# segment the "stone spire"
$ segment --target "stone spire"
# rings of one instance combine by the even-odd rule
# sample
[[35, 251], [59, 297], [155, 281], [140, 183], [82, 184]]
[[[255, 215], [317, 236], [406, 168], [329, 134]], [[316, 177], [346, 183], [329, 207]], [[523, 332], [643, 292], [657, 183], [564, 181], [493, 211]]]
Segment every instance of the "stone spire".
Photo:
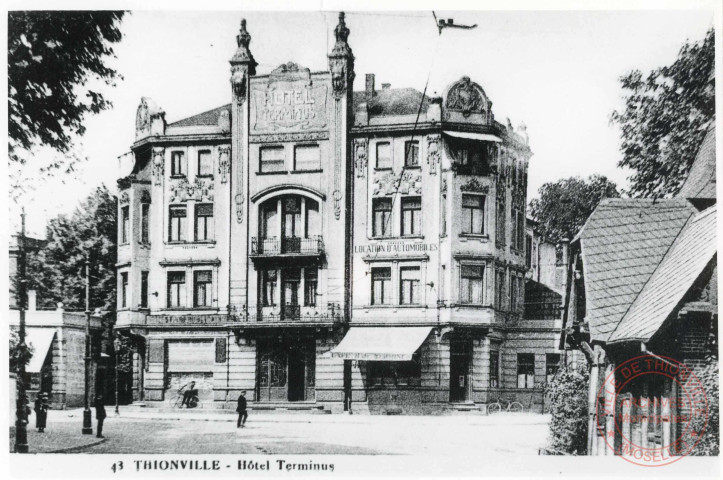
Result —
[[246, 20], [242, 18], [239, 33], [237, 36], [237, 49], [234, 55], [230, 61], [231, 65], [231, 81], [234, 94], [237, 98], [241, 99], [245, 98], [245, 94], [247, 78], [249, 76], [255, 75], [255, 70], [257, 63], [254, 59], [249, 47], [251, 36], [246, 29]]
[[336, 42], [329, 56], [329, 66], [332, 76], [332, 84], [335, 95], [338, 97], [346, 92], [347, 88], [351, 86], [355, 76], [354, 69], [354, 57], [352, 51], [347, 42], [350, 32], [345, 23], [345, 16], [344, 12], [339, 12], [339, 22], [334, 31]]

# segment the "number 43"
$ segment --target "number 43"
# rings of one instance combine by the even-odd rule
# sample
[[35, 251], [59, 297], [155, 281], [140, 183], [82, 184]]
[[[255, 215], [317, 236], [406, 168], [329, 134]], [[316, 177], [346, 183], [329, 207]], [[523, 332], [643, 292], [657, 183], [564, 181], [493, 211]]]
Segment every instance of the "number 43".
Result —
[[123, 470], [123, 463], [124, 462], [120, 461], [116, 463], [115, 463], [111, 466], [111, 470], [115, 473], [118, 471]]

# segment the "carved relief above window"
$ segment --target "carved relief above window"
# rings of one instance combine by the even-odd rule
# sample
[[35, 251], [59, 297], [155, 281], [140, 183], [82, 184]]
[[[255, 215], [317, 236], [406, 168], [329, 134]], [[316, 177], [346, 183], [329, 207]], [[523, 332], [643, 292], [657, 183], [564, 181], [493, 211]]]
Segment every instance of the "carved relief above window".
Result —
[[397, 183], [399, 180], [398, 193], [406, 195], [421, 195], [422, 191], [422, 186], [421, 173], [418, 171], [403, 171], [401, 179], [392, 172], [382, 172], [375, 174], [373, 186], [373, 196], [379, 196], [394, 195], [397, 191]]
[[488, 194], [489, 192], [489, 186], [481, 184], [476, 178], [473, 178], [468, 181], [465, 184], [461, 185], [461, 191], [466, 192], [470, 192]]
[[446, 109], [450, 111], [459, 111], [466, 117], [473, 113], [482, 114], [484, 120], [489, 122], [491, 120], [490, 116], [491, 103], [480, 86], [469, 79], [471, 78], [464, 76], [450, 88], [447, 94], [446, 105]]
[[151, 203], [151, 197], [150, 193], [146, 190], [142, 190], [140, 195], [140, 199], [141, 203]]
[[119, 198], [119, 202], [121, 205], [130, 203], [129, 202], [129, 196], [127, 192], [123, 192]]
[[213, 180], [209, 179], [196, 178], [193, 183], [189, 182], [185, 177], [173, 182], [170, 188], [170, 203], [177, 203], [189, 200], [202, 201], [207, 201], [212, 202], [214, 197], [213, 191], [214, 187]]

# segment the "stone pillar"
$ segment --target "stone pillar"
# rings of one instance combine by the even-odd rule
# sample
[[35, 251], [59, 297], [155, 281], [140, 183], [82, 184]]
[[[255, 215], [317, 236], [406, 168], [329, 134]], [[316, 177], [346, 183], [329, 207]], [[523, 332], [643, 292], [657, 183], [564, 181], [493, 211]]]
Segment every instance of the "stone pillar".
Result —
[[621, 411], [622, 415], [621, 422], [622, 428], [621, 451], [624, 456], [629, 456], [624, 452], [630, 452], [631, 444], [631, 425], [632, 403], [632, 398], [625, 398], [621, 403]]
[[615, 444], [615, 422], [616, 400], [616, 387], [614, 373], [614, 363], [607, 366], [605, 375], [604, 398], [605, 426], [605, 432], [604, 430], [605, 439], [604, 443], [605, 447], [604, 455], [613, 455]]
[[640, 425], [641, 435], [640, 444], [639, 444], [641, 448], [648, 448], [648, 418], [650, 407], [650, 400], [648, 394], [648, 386], [647, 382], [643, 382], [643, 391], [642, 395], [640, 399]]

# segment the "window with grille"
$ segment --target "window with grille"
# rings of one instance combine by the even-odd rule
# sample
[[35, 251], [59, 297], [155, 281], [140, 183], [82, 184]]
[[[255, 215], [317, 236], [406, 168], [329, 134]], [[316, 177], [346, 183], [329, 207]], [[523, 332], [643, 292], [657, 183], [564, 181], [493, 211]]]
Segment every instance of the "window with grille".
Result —
[[169, 209], [169, 241], [174, 242], [178, 242], [185, 241], [186, 237], [186, 218], [187, 210], [186, 206], [171, 206]]
[[121, 273], [121, 308], [128, 308], [128, 274], [128, 272]]
[[463, 218], [462, 233], [467, 234], [485, 234], [484, 217], [485, 196], [481, 195], [474, 195], [464, 194], [462, 197], [462, 212]]
[[198, 152], [198, 176], [204, 176], [209, 177], [213, 175], [213, 162], [212, 158], [211, 151], [206, 150]]
[[129, 243], [129, 206], [125, 206], [121, 208], [121, 243], [124, 244]]
[[419, 141], [409, 141], [405, 143], [405, 167], [419, 167]]
[[186, 306], [185, 277], [185, 272], [168, 272], [168, 308], [177, 308]]
[[549, 384], [553, 379], [560, 367], [561, 358], [560, 354], [554, 353], [547, 353], [546, 356], [546, 382]]
[[185, 157], [184, 152], [176, 151], [171, 153], [171, 176], [177, 177], [186, 175], [186, 170]]
[[377, 268], [372, 268], [371, 276], [372, 278], [372, 305], [385, 305], [390, 303], [391, 297], [391, 268], [387, 267], [381, 267]]
[[461, 269], [460, 296], [460, 302], [467, 304], [474, 304], [478, 305], [483, 304], [484, 296], [484, 265], [468, 265], [462, 264]]
[[213, 204], [195, 204], [195, 241], [208, 241], [213, 240]]
[[150, 204], [146, 203], [141, 203], [141, 243], [146, 244], [150, 243], [149, 220]]
[[375, 237], [386, 237], [391, 236], [391, 226], [392, 200], [389, 198], [376, 198], [372, 200], [373, 206], [373, 228], [372, 235]]
[[194, 274], [194, 307], [207, 307], [211, 306], [212, 298], [212, 271], [196, 271]]
[[391, 169], [392, 165], [391, 148], [390, 143], [386, 142], [381, 143], [376, 143], [376, 169]]
[[499, 368], [500, 364], [499, 359], [499, 355], [500, 355], [498, 350], [490, 350], [489, 373], [489, 385], [491, 388], [495, 388], [499, 387]]
[[299, 171], [308, 171], [319, 170], [321, 169], [320, 154], [320, 150], [318, 145], [310, 145], [308, 146], [297, 146], [294, 150], [294, 170]]
[[266, 269], [261, 271], [262, 280], [261, 284], [262, 290], [261, 300], [263, 306], [276, 306], [277, 273], [277, 269]]
[[149, 271], [141, 271], [141, 299], [140, 308], [148, 308], [148, 297], [149, 293], [148, 289], [149, 285], [148, 281], [149, 277]]
[[283, 147], [265, 147], [260, 149], [260, 172], [276, 172], [285, 171], [285, 153]]
[[517, 354], [517, 374], [518, 378], [517, 387], [524, 389], [529, 389], [534, 387], [535, 361], [534, 354]]
[[406, 305], [421, 304], [420, 279], [420, 267], [402, 267], [400, 270], [400, 304]]
[[304, 304], [307, 306], [316, 306], [316, 301], [318, 281], [318, 272], [317, 268], [311, 267], [306, 267], [304, 270], [305, 281], [304, 288]]
[[401, 236], [410, 236], [421, 235], [421, 198], [417, 197], [412, 197], [408, 198], [402, 198], [401, 207], [402, 215]]

